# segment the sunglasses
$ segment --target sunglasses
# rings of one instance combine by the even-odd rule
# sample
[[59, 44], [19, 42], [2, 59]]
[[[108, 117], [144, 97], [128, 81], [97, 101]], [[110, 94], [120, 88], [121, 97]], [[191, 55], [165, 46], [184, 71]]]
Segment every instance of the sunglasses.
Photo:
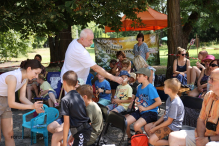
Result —
[[182, 56], [186, 56], [186, 54], [181, 54]]
[[208, 66], [215, 67], [219, 65], [216, 64], [211, 64]]

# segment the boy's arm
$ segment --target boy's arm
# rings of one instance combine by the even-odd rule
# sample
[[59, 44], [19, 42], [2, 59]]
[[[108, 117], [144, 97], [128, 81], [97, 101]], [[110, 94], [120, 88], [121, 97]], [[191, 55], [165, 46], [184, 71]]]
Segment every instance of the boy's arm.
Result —
[[158, 120], [153, 124], [156, 126], [163, 122], [164, 120], [164, 115], [166, 114], [162, 115], [159, 119], [160, 120]]
[[147, 107], [139, 106], [138, 105], [140, 112], [150, 110], [155, 108], [162, 104], [160, 97], [158, 97], [154, 99], [155, 101], [156, 102], [151, 105]]
[[132, 97], [128, 97], [128, 100], [121, 100], [117, 98], [118, 99], [114, 99], [115, 102], [118, 103], [130, 103], [132, 101]]
[[151, 129], [150, 132], [153, 133], [157, 130], [163, 127], [165, 127], [169, 125], [173, 122], [173, 118], [168, 117], [167, 121], [165, 121], [159, 125]]
[[70, 126], [70, 122], [68, 121], [70, 121], [69, 116], [64, 115], [64, 120], [63, 133], [63, 146], [67, 146], [67, 139]]

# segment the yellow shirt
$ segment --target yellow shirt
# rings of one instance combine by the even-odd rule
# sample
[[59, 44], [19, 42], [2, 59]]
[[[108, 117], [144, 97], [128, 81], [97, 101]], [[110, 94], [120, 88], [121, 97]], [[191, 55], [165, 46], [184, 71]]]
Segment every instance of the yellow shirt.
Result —
[[[42, 92], [46, 90], [54, 91], [55, 92], [53, 88], [51, 86], [47, 81], [44, 81], [40, 86], [40, 92]], [[44, 95], [43, 94], [44, 97], [49, 94], [47, 93]]]
[[[121, 85], [117, 86], [116, 93], [115, 95], [117, 96], [115, 97], [121, 100], [128, 100], [128, 98], [132, 98], [132, 89], [130, 85], [128, 84], [124, 85], [125, 86]], [[119, 105], [123, 106], [126, 110], [127, 110], [130, 103], [120, 103]]]

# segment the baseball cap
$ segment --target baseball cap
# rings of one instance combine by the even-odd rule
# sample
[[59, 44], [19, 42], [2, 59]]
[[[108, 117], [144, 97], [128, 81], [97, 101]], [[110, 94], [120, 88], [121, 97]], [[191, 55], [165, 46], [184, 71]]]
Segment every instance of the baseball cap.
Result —
[[136, 74], [132, 72], [131, 74], [130, 72], [130, 78], [131, 76], [134, 80], [135, 83], [136, 79]]
[[119, 76], [126, 75], [129, 77], [130, 77], [130, 75], [126, 70], [122, 70], [122, 72], [121, 70]]
[[138, 74], [142, 74], [145, 75], [149, 77], [151, 76], [151, 71], [147, 68], [141, 68], [136, 72], [134, 73]]

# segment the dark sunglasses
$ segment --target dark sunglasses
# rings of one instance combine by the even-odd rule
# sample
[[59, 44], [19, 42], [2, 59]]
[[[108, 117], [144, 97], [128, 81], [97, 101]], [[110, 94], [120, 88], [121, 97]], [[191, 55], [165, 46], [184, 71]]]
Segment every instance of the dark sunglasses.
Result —
[[185, 55], [186, 57], [186, 54], [181, 54], [183, 57]]
[[211, 64], [208, 66], [215, 67], [219, 65], [216, 64]]

